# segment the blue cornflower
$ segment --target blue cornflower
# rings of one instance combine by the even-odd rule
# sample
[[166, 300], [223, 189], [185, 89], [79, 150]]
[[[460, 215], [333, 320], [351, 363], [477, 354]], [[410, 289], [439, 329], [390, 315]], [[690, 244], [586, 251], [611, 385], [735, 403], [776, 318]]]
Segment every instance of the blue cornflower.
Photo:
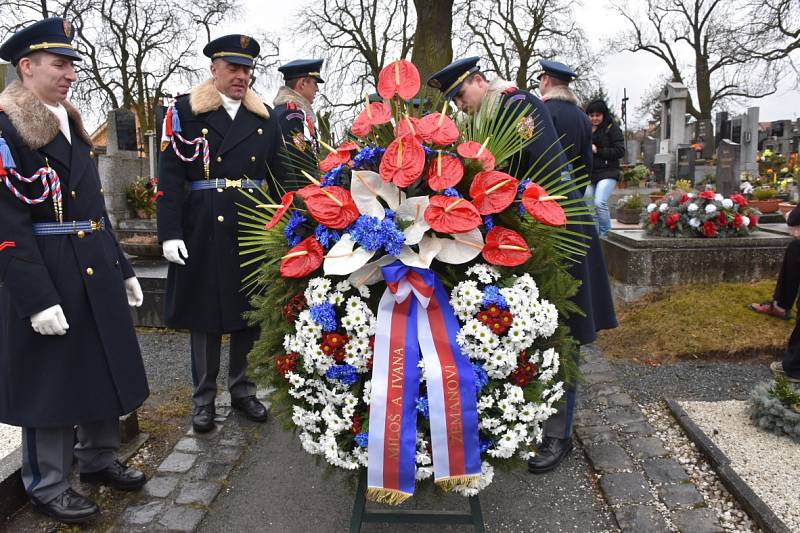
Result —
[[502, 309], [508, 309], [508, 304], [506, 300], [502, 295], [497, 287], [493, 285], [486, 285], [483, 291], [483, 297], [482, 304], [485, 308], [493, 304]]
[[462, 198], [463, 197], [456, 189], [452, 188], [447, 188], [442, 191], [445, 196]]
[[341, 173], [345, 171], [348, 167], [344, 164], [340, 164], [329, 171], [324, 175], [321, 181], [321, 184], [323, 187], [327, 186], [338, 185]]
[[488, 375], [480, 363], [474, 362], [473, 361], [472, 366], [474, 377], [474, 381], [476, 389], [476, 394], [480, 392], [483, 388], [485, 386], [489, 383], [489, 379]]
[[385, 149], [375, 146], [367, 145], [358, 152], [353, 158], [353, 168], [357, 170], [377, 166], [385, 150]]
[[487, 231], [492, 229], [495, 226], [493, 218], [491, 215], [486, 215], [482, 216], [484, 226]]
[[354, 439], [358, 446], [362, 447], [363, 448], [367, 448], [368, 446], [368, 433], [364, 432], [359, 432], [354, 438]]
[[290, 248], [295, 246], [301, 242], [302, 237], [295, 232], [297, 228], [307, 221], [307, 218], [297, 211], [293, 211], [290, 216], [290, 218], [286, 224], [284, 231], [285, 237]]
[[385, 217], [394, 220], [396, 217], [396, 212], [388, 208], [384, 208], [385, 216]]
[[380, 229], [383, 239], [383, 247], [388, 254], [396, 256], [400, 253], [401, 248], [405, 241], [405, 235], [394, 223], [393, 219], [385, 218], [381, 223]]
[[391, 255], [397, 255], [405, 241], [405, 236], [397, 227], [392, 219], [387, 217], [382, 220], [362, 214], [348, 230], [352, 240], [359, 244], [365, 249], [369, 251], [376, 251], [383, 248]]
[[525, 190], [526, 189], [528, 184], [530, 184], [532, 180], [529, 178], [527, 178], [518, 184], [518, 194], [522, 194]]
[[342, 365], [334, 365], [328, 369], [325, 375], [328, 379], [338, 381], [345, 385], [351, 385], [358, 380], [357, 371], [353, 365], [344, 364]]
[[427, 395], [423, 395], [417, 399], [416, 405], [416, 409], [418, 413], [422, 414], [426, 419], [430, 419], [429, 406], [429, 401]]
[[494, 442], [492, 439], [480, 437], [479, 439], [480, 453], [482, 454], [486, 452], [493, 444]]
[[334, 331], [337, 327], [336, 316], [334, 308], [330, 302], [322, 302], [324, 303], [317, 304], [310, 307], [310, 312], [312, 320], [321, 326], [323, 330], [327, 332]]
[[337, 231], [329, 228], [323, 224], [319, 224], [315, 230], [315, 237], [320, 244], [326, 249], [328, 249], [338, 242], [342, 235]]

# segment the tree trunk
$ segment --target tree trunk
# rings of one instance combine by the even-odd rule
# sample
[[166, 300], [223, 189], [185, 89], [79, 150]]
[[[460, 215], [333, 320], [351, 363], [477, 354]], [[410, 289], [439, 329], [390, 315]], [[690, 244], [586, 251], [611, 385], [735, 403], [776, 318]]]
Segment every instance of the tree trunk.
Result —
[[452, 62], [453, 57], [452, 42], [452, 13], [454, 0], [414, 0], [417, 16], [417, 24], [413, 42], [412, 61], [419, 70], [423, 86], [430, 75]]

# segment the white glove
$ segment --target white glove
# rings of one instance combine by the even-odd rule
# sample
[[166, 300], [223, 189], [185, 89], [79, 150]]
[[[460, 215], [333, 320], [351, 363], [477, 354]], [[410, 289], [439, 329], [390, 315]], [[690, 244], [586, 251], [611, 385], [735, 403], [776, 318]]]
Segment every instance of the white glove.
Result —
[[33, 315], [30, 318], [32, 327], [34, 331], [42, 335], [65, 335], [69, 327], [62, 309], [61, 305], [55, 305]]
[[124, 281], [129, 307], [141, 307], [143, 300], [143, 293], [138, 279], [135, 276], [124, 280]]
[[163, 242], [162, 248], [164, 257], [170, 262], [180, 265], [185, 265], [184, 259], [188, 259], [189, 255], [184, 242], [182, 239], [171, 239]]

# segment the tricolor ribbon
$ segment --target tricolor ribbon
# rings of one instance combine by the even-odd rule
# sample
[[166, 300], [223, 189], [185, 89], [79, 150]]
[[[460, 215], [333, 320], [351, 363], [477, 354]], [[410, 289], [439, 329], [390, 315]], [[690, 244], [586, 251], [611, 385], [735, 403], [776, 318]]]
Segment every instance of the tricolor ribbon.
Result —
[[[182, 131], [179, 116], [174, 99], [172, 99], [165, 114], [162, 129], [162, 151], [167, 144], [171, 144], [173, 150], [178, 158], [185, 162], [193, 162], [199, 157], [202, 148], [202, 154], [205, 176], [207, 180], [209, 176], [210, 152], [209, 142], [204, 135], [191, 140], [187, 140], [181, 135]], [[194, 152], [192, 156], [184, 156], [179, 149], [176, 143], [176, 139], [180, 141], [185, 145], [194, 146]]]
[[447, 490], [459, 486], [477, 486], [481, 470], [476, 393], [472, 366], [455, 341], [459, 325], [444, 288], [430, 269], [411, 268], [398, 261], [381, 268], [387, 286], [379, 305], [371, 387], [368, 447], [368, 498], [374, 501], [393, 504], [401, 503], [413, 494], [416, 462], [416, 407], [420, 384], [419, 357], [422, 352], [425, 365], [435, 483]]
[[[15, 197], [29, 205], [38, 205], [52, 197], [56, 217], [59, 222], [63, 221], [62, 192], [60, 179], [56, 171], [48, 165], [39, 169], [30, 177], [26, 177], [16, 172], [16, 164], [5, 139], [0, 136], [0, 178]], [[24, 183], [42, 182], [43, 193], [37, 198], [30, 198], [21, 193], [13, 184], [11, 176]]]

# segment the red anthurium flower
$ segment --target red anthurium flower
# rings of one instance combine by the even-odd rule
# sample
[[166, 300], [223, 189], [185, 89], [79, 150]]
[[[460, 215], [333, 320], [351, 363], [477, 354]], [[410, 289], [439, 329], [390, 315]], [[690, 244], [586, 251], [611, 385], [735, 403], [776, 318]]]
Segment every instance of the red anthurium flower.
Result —
[[384, 99], [390, 99], [396, 94], [405, 100], [411, 99], [418, 93], [421, 84], [419, 72], [414, 64], [406, 60], [397, 60], [384, 67], [379, 75], [377, 87], [378, 94]]
[[354, 151], [359, 149], [359, 145], [352, 141], [348, 141], [341, 144], [336, 148], [337, 152], [348, 152]]
[[555, 198], [549, 196], [544, 188], [534, 183], [530, 183], [526, 188], [522, 196], [522, 202], [524, 207], [531, 216], [541, 223], [552, 226], [561, 226], [566, 224], [567, 220], [563, 209], [557, 202]]
[[283, 257], [280, 266], [280, 273], [281, 277], [298, 278], [306, 277], [321, 266], [323, 262], [324, 250], [317, 240], [312, 236], [303, 240], [296, 246], [289, 250], [287, 254]]
[[270, 220], [264, 227], [265, 230], [269, 230], [276, 226], [286, 212], [291, 206], [294, 198], [295, 192], [288, 192], [282, 196], [281, 201], [281, 207], [277, 209], [273, 216]]
[[496, 226], [487, 233], [484, 247], [482, 253], [485, 260], [491, 264], [512, 267], [518, 266], [526, 262], [532, 255], [530, 249], [522, 236], [513, 230]]
[[420, 120], [418, 128], [419, 133], [425, 142], [442, 146], [451, 144], [458, 140], [459, 136], [459, 131], [453, 120], [446, 115], [436, 112], [425, 116]]
[[704, 191], [699, 193], [699, 198], [709, 200], [713, 200], [715, 197], [716, 193], [713, 191]]
[[369, 103], [355, 120], [351, 128], [351, 132], [358, 137], [367, 137], [371, 130], [372, 126], [384, 124], [390, 122], [392, 117], [391, 108], [388, 104], [381, 102]]
[[407, 187], [416, 181], [421, 175], [424, 169], [426, 158], [422, 144], [412, 135], [407, 135], [396, 139], [390, 143], [382, 157], [379, 169], [379, 173], [384, 181], [393, 183], [399, 187]]
[[309, 185], [297, 191], [304, 200], [309, 213], [316, 221], [332, 229], [342, 229], [353, 223], [359, 217], [359, 212], [349, 192], [344, 188], [336, 186], [320, 187], [316, 185]]
[[477, 210], [470, 202], [462, 198], [436, 195], [430, 197], [429, 206], [425, 209], [424, 217], [433, 230], [444, 234], [463, 233], [473, 230], [481, 224], [482, 220]]
[[320, 171], [327, 172], [339, 165], [348, 163], [350, 159], [350, 156], [349, 152], [341, 152], [337, 150], [328, 154], [323, 160], [319, 162]]
[[440, 152], [436, 157], [432, 159], [427, 171], [428, 184], [432, 190], [441, 190], [446, 188], [453, 187], [460, 182], [464, 174], [464, 169], [460, 159], [454, 156], [446, 155]]
[[362, 112], [354, 121], [351, 127], [351, 132], [358, 137], [364, 138], [368, 137], [371, 131], [372, 126], [367, 116]]
[[457, 153], [466, 159], [475, 159], [481, 162], [484, 170], [494, 170], [495, 166], [495, 159], [492, 153], [481, 144], [475, 141], [467, 141], [457, 146]]
[[400, 119], [394, 129], [395, 137], [401, 137], [407, 135], [414, 135], [420, 142], [424, 139], [420, 136], [419, 125], [420, 119], [406, 115]]
[[739, 194], [734, 194], [730, 196], [731, 200], [740, 206], [744, 207], [748, 205], [748, 201], [747, 200], [743, 195]]
[[481, 215], [487, 215], [501, 212], [509, 206], [513, 201], [517, 193], [518, 180], [503, 172], [497, 171], [483, 171], [476, 174], [470, 186], [470, 195], [473, 199], [473, 203]]

